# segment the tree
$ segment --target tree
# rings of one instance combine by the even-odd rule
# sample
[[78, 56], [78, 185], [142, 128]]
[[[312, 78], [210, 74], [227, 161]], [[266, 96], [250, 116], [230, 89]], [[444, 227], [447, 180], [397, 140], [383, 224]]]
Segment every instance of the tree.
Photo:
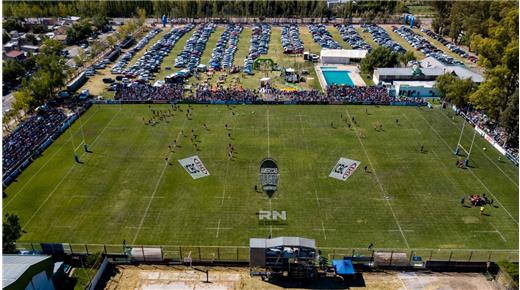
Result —
[[76, 65], [78, 68], [84, 66], [82, 65], [86, 62], [87, 58], [85, 51], [82, 49], [78, 49], [78, 51], [77, 55], [73, 57], [73, 59], [76, 64]]
[[511, 146], [517, 147], [519, 138], [519, 117], [518, 113], [519, 107], [519, 93], [517, 89], [510, 99], [505, 109], [502, 113], [500, 119], [501, 124], [506, 130], [509, 135], [508, 141]]
[[13, 18], [9, 18], [2, 23], [3, 29], [4, 29], [8, 32], [15, 31], [22, 32], [26, 31], [25, 30], [22, 24], [18, 19]]
[[415, 61], [416, 59], [415, 54], [411, 51], [407, 51], [404, 53], [399, 55], [398, 58], [400, 62], [403, 66], [405, 66], [411, 61]]
[[461, 80], [456, 76], [450, 73], [447, 73], [442, 75], [437, 78], [435, 86], [441, 95], [447, 100], [451, 102], [457, 106], [463, 106], [467, 103], [468, 95], [472, 92], [474, 88], [472, 80], [470, 79]]
[[29, 112], [33, 110], [33, 109], [37, 107], [37, 104], [34, 98], [33, 98], [31, 90], [29, 89], [27, 85], [22, 85], [21, 89], [13, 93], [15, 99], [13, 103], [13, 110], [17, 112], [23, 111], [25, 112]]
[[146, 19], [146, 10], [142, 8], [138, 8], [136, 12], [137, 14], [137, 23], [139, 27], [143, 25], [145, 23]]
[[58, 55], [62, 52], [60, 51], [65, 48], [64, 44], [62, 42], [55, 40], [51, 39], [47, 39], [45, 40], [44, 40], [41, 48], [40, 49], [40, 55]]
[[95, 15], [92, 19], [92, 23], [96, 30], [98, 31], [102, 30], [104, 26], [108, 24], [108, 20], [105, 16], [101, 15]]
[[397, 53], [393, 52], [389, 49], [385, 47], [379, 46], [371, 51], [360, 63], [361, 67], [361, 71], [365, 74], [370, 75], [372, 74], [374, 69], [378, 67], [395, 67], [398, 63], [398, 57]]
[[16, 253], [16, 242], [22, 235], [22, 228], [19, 222], [19, 217], [13, 214], [6, 213], [4, 218], [3, 225], [3, 253], [6, 254], [12, 253]]
[[26, 71], [23, 65], [18, 61], [10, 59], [9, 59], [5, 61], [4, 62], [2, 66], [2, 74], [4, 81], [13, 83], [14, 82], [20, 77], [24, 75]]

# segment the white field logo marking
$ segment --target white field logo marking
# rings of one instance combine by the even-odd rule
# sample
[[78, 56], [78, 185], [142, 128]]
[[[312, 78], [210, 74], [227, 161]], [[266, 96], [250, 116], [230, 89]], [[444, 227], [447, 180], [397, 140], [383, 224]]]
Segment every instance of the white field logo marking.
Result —
[[361, 162], [341, 157], [334, 167], [329, 175], [329, 177], [330, 177], [344, 181], [348, 179], [358, 167], [361, 163]]
[[190, 175], [193, 179], [197, 179], [203, 177], [210, 176], [209, 172], [203, 164], [199, 157], [196, 155], [184, 159], [178, 160], [181, 165]]
[[282, 211], [280, 212], [276, 211], [272, 211], [260, 210], [258, 215], [260, 221], [276, 221], [280, 220], [282, 221], [286, 221], [287, 217], [286, 216], [286, 211]]

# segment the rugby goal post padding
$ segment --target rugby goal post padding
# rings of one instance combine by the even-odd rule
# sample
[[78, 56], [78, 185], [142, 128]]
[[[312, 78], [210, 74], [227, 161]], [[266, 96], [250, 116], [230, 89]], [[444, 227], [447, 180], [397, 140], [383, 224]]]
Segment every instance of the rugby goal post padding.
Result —
[[471, 141], [469, 149], [466, 149], [461, 143], [466, 121], [463, 121], [463, 122], [457, 145], [453, 152], [456, 156], [460, 156], [461, 150], [465, 153], [464, 163], [464, 167], [467, 167], [469, 164], [469, 162], [472, 150], [474, 144], [477, 131], [475, 130]]

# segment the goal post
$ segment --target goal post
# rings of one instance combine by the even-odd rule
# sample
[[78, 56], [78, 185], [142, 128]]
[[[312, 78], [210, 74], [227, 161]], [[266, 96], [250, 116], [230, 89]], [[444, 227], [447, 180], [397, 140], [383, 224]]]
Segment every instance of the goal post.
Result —
[[454, 148], [454, 153], [456, 156], [460, 156], [461, 152], [461, 150], [464, 154], [464, 167], [467, 167], [469, 164], [469, 162], [472, 150], [477, 132], [475, 129], [470, 145], [469, 143], [469, 149], [466, 149], [461, 142], [466, 122], [464, 119], [462, 126], [457, 144], [455, 150]]

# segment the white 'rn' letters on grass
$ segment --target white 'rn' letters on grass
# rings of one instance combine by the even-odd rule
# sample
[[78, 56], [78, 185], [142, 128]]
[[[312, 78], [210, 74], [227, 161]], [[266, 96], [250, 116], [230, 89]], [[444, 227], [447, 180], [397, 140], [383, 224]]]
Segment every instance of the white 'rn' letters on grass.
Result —
[[344, 181], [348, 179], [358, 167], [361, 163], [360, 161], [357, 161], [341, 157], [336, 164], [329, 175], [329, 177], [330, 177]]
[[210, 175], [209, 172], [203, 164], [198, 155], [196, 155], [187, 158], [178, 160], [181, 165], [191, 176], [194, 179], [205, 177]]

